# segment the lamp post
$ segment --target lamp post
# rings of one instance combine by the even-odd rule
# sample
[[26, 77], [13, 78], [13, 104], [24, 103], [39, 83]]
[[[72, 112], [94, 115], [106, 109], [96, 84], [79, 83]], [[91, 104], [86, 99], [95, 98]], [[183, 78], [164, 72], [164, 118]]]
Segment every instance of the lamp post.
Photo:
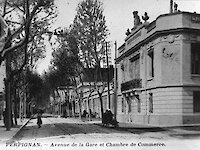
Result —
[[[116, 120], [117, 110], [117, 85], [118, 87], [117, 78], [117, 65], [115, 61], [115, 65], [114, 70], [115, 68], [114, 73], [114, 96], [113, 100], [114, 110], [114, 117]], [[114, 45], [115, 43], [115, 60], [116, 62], [117, 54], [117, 42], [115, 41]]]
[[110, 70], [109, 66], [108, 53], [108, 45], [107, 44], [109, 43], [106, 42], [106, 54], [107, 68], [107, 85], [108, 99], [108, 106], [109, 110], [111, 107], [110, 94], [110, 82], [109, 84], [110, 80]]

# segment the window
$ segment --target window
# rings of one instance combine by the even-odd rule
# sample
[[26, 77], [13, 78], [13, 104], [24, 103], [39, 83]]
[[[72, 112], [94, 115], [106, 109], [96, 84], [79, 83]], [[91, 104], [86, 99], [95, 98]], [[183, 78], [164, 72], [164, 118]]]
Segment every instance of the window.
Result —
[[122, 98], [122, 112], [125, 112], [125, 107], [124, 98]]
[[148, 52], [148, 74], [149, 78], [153, 78], [154, 76], [154, 50], [152, 49], [151, 48]]
[[200, 91], [194, 91], [193, 94], [193, 112], [195, 113], [196, 112], [200, 112]]
[[4, 100], [3, 99], [3, 95], [0, 91], [0, 101]]
[[191, 73], [194, 74], [200, 74], [200, 43], [192, 43], [191, 46]]
[[134, 96], [136, 97], [137, 103], [137, 110], [139, 114], [141, 111], [141, 101], [139, 97], [139, 95]]
[[151, 93], [149, 93], [149, 112], [152, 113], [153, 113], [153, 94]]
[[131, 58], [130, 57], [131, 65], [131, 71], [130, 69], [131, 74], [131, 78], [135, 79], [139, 79], [140, 77], [140, 54], [137, 54], [137, 55]]

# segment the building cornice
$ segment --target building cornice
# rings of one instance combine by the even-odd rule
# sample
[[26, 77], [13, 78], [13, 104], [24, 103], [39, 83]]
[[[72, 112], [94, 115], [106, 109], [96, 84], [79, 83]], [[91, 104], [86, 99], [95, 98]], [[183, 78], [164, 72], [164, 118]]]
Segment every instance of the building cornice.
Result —
[[200, 14], [198, 14], [194, 12], [193, 13], [191, 12], [181, 11], [179, 12], [180, 11], [176, 12], [170, 13], [160, 15], [155, 19], [158, 20], [160, 18], [168, 16], [179, 15], [180, 14], [191, 15], [195, 15], [200, 16]]
[[173, 29], [158, 31], [156, 31], [149, 36], [145, 38], [145, 39], [141, 41], [131, 48], [122, 54], [122, 55], [115, 59], [116, 61], [116, 63], [118, 63], [124, 58], [128, 56], [136, 51], [142, 46], [149, 42], [149, 41], [153, 41], [152, 40], [157, 38], [159, 36], [168, 34], [181, 33], [191, 33], [200, 34], [200, 30], [199, 29], [189, 28], [175, 28], [177, 29]]

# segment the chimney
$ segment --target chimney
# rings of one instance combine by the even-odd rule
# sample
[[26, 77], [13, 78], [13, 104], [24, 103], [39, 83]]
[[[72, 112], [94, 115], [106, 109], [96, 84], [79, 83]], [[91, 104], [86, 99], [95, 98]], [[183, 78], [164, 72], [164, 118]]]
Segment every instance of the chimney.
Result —
[[173, 13], [173, 0], [170, 0], [170, 13]]

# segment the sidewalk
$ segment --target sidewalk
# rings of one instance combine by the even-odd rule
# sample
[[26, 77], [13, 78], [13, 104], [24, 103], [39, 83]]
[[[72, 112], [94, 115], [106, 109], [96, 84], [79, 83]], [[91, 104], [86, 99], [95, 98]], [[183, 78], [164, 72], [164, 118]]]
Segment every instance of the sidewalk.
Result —
[[20, 120], [19, 118], [17, 121], [18, 125], [11, 128], [11, 130], [9, 131], [6, 130], [6, 127], [4, 127], [3, 120], [0, 120], [0, 144], [3, 143], [4, 143], [9, 140], [16, 134], [17, 134], [17, 133], [21, 128], [27, 124], [30, 119], [28, 118], [26, 119]]
[[[141, 124], [127, 123], [119, 122], [118, 127], [115, 128], [117, 129], [127, 131], [134, 133], [140, 133], [155, 132], [153, 133], [159, 132], [168, 133], [169, 135], [176, 136], [180, 135], [185, 136], [199, 136], [200, 138], [200, 124], [190, 124], [176, 125], [163, 125], [161, 126], [157, 125]], [[92, 121], [89, 121], [88, 118], [85, 118], [81, 120], [84, 122], [92, 123], [101, 126], [103, 126], [100, 119], [98, 119], [92, 118]], [[112, 128], [114, 127], [110, 126], [108, 127]]]

